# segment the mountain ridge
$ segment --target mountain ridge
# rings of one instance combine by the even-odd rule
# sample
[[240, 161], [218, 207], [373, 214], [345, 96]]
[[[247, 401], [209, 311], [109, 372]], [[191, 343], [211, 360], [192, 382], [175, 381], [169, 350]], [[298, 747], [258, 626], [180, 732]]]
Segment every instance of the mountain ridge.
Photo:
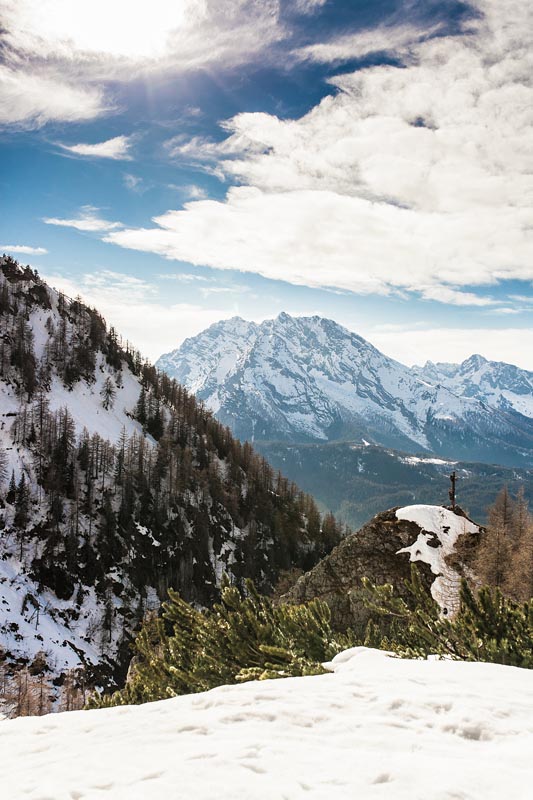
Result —
[[457, 381], [452, 385], [445, 381], [442, 366], [436, 381], [431, 368], [409, 368], [383, 354], [369, 342], [335, 322], [316, 316], [295, 318], [283, 312], [276, 318], [259, 324], [246, 322], [239, 317], [217, 323], [157, 360], [157, 366], [177, 378], [241, 438], [257, 441], [283, 441], [294, 443], [358, 440], [409, 452], [426, 451], [453, 457], [521, 466], [533, 465], [533, 400], [530, 418], [527, 403], [519, 409], [507, 398], [506, 402], [492, 405], [493, 395], [463, 390]]
[[434, 363], [429, 361], [422, 367], [413, 367], [413, 371], [423, 378], [444, 383], [453, 391], [464, 396], [477, 397], [494, 406], [506, 410], [513, 410], [525, 416], [533, 418], [533, 371], [525, 370], [506, 362], [490, 360], [479, 354], [474, 354], [459, 364], [440, 362]]

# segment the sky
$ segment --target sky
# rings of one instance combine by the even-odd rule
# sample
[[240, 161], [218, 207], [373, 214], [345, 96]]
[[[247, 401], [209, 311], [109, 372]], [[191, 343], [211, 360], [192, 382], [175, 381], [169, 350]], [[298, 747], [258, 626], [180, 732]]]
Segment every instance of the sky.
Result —
[[334, 319], [406, 364], [462, 360], [475, 352], [533, 370], [533, 5], [525, 0], [153, 0], [0, 0], [0, 249], [37, 269], [46, 280], [73, 297], [80, 294], [152, 360], [219, 319], [237, 315], [258, 321], [286, 312], [296, 315], [317, 314]]

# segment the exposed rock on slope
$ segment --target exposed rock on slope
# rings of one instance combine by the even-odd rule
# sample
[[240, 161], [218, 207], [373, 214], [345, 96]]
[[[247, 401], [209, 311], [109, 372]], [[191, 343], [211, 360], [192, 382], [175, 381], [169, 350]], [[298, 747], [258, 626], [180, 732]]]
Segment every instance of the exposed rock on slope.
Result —
[[362, 577], [366, 577], [376, 584], [392, 583], [401, 593], [403, 581], [410, 578], [410, 561], [418, 561], [422, 579], [442, 608], [451, 613], [455, 609], [460, 581], [461, 564], [455, 558], [453, 567], [447, 563], [454, 553], [458, 538], [464, 534], [477, 540], [480, 528], [465, 517], [439, 506], [410, 506], [400, 509], [392, 509], [377, 515], [356, 532], [348, 536], [310, 571], [302, 576], [284, 598], [292, 602], [299, 603], [318, 597], [327, 602], [331, 609], [333, 624], [340, 629], [364, 625], [369, 615], [354, 593], [360, 586]]

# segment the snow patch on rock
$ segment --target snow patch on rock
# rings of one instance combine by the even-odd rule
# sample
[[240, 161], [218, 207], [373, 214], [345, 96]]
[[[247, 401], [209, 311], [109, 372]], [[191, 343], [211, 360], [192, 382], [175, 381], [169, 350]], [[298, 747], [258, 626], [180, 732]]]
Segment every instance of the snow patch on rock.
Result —
[[413, 505], [396, 510], [397, 519], [415, 522], [421, 530], [415, 542], [410, 546], [400, 549], [397, 554], [408, 553], [412, 562], [420, 561], [429, 565], [432, 571], [437, 577], [431, 588], [431, 595], [441, 607], [444, 613], [453, 613], [458, 605], [460, 582], [460, 575], [446, 563], [446, 557], [452, 553], [460, 535], [479, 532], [479, 527], [469, 520], [443, 507], [428, 505]]

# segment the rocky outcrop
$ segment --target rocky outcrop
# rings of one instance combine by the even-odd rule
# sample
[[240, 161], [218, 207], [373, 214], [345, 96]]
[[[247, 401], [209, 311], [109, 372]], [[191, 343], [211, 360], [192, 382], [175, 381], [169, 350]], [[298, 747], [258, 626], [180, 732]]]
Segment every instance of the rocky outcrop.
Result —
[[[458, 586], [461, 576], [459, 550], [464, 548], [464, 538], [470, 539], [467, 550], [471, 550], [478, 538], [479, 528], [466, 518], [460, 510], [457, 514], [435, 506], [412, 506], [400, 510], [394, 508], [376, 515], [357, 532], [348, 536], [310, 571], [302, 575], [283, 599], [289, 602], [300, 603], [316, 598], [324, 600], [331, 608], [333, 626], [341, 631], [350, 628], [362, 629], [370, 615], [357, 595], [362, 578], [366, 577], [376, 584], [390, 583], [402, 594], [405, 580], [410, 578], [411, 561], [418, 561], [419, 571], [423, 582], [430, 590], [437, 583], [436, 576], [456, 577]], [[430, 525], [398, 517], [418, 515], [401, 513], [412, 509], [425, 511], [417, 516], [424, 520], [429, 513], [443, 518], [441, 535]], [[466, 533], [457, 539], [457, 546], [449, 555], [449, 538], [450, 522], [458, 521]], [[418, 543], [422, 541], [422, 546], [418, 550]], [[447, 566], [441, 571], [442, 563]], [[431, 557], [435, 548], [435, 558]]]

